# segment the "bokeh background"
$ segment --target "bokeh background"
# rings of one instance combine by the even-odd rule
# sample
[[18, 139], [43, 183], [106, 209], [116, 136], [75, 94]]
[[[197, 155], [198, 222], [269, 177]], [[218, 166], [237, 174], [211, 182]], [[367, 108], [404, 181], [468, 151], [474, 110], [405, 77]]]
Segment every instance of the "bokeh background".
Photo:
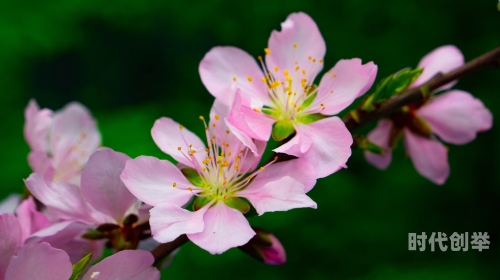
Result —
[[[458, 45], [468, 60], [500, 45], [500, 13], [494, 0], [472, 1], [447, 0], [321, 1], [192, 1], [188, 2], [147, 0], [136, 1], [49, 0], [43, 1], [1, 1], [0, 6], [0, 104], [1, 157], [0, 200], [10, 193], [23, 191], [23, 180], [31, 173], [26, 158], [29, 151], [23, 137], [23, 110], [30, 98], [35, 98], [41, 106], [57, 110], [74, 99], [86, 105], [97, 119], [104, 145], [132, 156], [147, 155], [166, 158], [150, 138], [150, 130], [155, 119], [168, 115], [200, 135], [204, 129], [198, 119], [199, 114], [207, 115], [214, 98], [203, 88], [198, 73], [198, 64], [206, 52], [216, 45], [238, 46], [255, 56], [263, 54], [270, 33], [292, 12], [303, 11], [312, 16], [324, 36], [327, 46], [325, 65], [330, 68], [338, 59], [357, 57], [379, 64], [379, 79], [406, 67], [414, 67], [422, 56], [437, 47], [446, 44]], [[250, 224], [263, 227], [275, 234], [287, 249], [288, 263], [278, 267], [265, 266], [233, 248], [222, 255], [213, 256], [192, 244], [183, 245], [172, 266], [162, 272], [164, 279], [440, 279], [498, 279], [499, 235], [500, 129], [495, 125], [493, 129], [480, 135], [473, 143], [463, 146], [449, 146], [451, 174], [445, 185], [437, 186], [417, 174], [400, 144], [394, 153], [394, 161], [385, 173], [365, 163], [361, 151], [355, 149], [346, 169], [320, 181], [309, 194], [318, 204], [318, 209], [299, 209], [251, 218]], [[450, 234], [454, 232], [489, 232], [491, 249], [483, 251], [453, 252], [408, 251], [408, 232], [439, 232]], [[470, 92], [482, 99], [495, 117], [500, 117], [500, 69], [488, 69], [462, 79], [456, 87]], [[370, 124], [356, 132], [363, 133], [375, 125]]]

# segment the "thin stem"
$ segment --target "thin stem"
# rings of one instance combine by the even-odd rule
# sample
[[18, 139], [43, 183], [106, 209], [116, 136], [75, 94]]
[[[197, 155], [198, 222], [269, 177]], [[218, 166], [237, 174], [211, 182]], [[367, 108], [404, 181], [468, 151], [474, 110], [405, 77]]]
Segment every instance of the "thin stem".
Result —
[[343, 120], [349, 130], [352, 131], [369, 122], [379, 119], [388, 117], [398, 111], [403, 106], [423, 100], [424, 96], [423, 91], [431, 92], [453, 81], [471, 74], [475, 72], [490, 66], [500, 66], [500, 46], [491, 51], [475, 59], [452, 71], [445, 74], [440, 73], [436, 75], [431, 79], [419, 87], [409, 89], [398, 95], [390, 99], [375, 110], [359, 117], [359, 123], [349, 114], [344, 117]]
[[176, 249], [187, 242], [189, 240], [185, 234], [183, 234], [174, 240], [170, 242], [161, 244], [154, 248], [151, 252], [155, 260], [155, 264], [160, 261], [171, 253]]

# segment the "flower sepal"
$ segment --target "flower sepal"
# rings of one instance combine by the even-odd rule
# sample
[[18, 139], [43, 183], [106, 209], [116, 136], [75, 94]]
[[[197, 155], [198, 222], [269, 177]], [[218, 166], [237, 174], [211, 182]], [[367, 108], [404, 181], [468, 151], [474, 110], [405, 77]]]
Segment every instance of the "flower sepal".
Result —
[[73, 271], [73, 272], [69, 280], [78, 280], [85, 270], [85, 269], [90, 261], [92, 256], [92, 253], [90, 253], [86, 255], [80, 260], [76, 263], [72, 265]]
[[294, 133], [295, 131], [292, 121], [288, 120], [280, 120], [274, 124], [272, 131], [272, 135], [273, 139], [277, 141], [281, 141], [285, 139]]
[[286, 253], [282, 245], [278, 239], [270, 233], [262, 229], [252, 227], [256, 234], [248, 243], [238, 248], [252, 257], [257, 260], [269, 265], [283, 265], [286, 261]]
[[251, 209], [251, 206], [249, 202], [248, 202], [244, 199], [237, 197], [234, 197], [223, 200], [225, 201], [223, 202], [228, 206], [239, 211], [244, 214], [248, 213]]
[[195, 169], [191, 168], [182, 168], [181, 171], [186, 178], [189, 182], [196, 186], [201, 187], [203, 186], [203, 181], [199, 174]]

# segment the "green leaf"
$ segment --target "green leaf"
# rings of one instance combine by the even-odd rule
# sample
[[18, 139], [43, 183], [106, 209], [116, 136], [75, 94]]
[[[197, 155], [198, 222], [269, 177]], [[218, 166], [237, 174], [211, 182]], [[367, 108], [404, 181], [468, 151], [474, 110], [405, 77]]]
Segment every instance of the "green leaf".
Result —
[[358, 147], [369, 152], [380, 155], [385, 151], [384, 148], [381, 147], [374, 143], [369, 141], [365, 136], [356, 136], [352, 138], [355, 138], [357, 143], [357, 147]]
[[85, 268], [89, 262], [92, 256], [92, 253], [89, 253], [76, 263], [72, 265], [73, 269], [73, 272], [69, 280], [78, 280], [83, 272]]
[[315, 113], [317, 114], [302, 115], [297, 118], [297, 121], [304, 124], [309, 124], [317, 121], [327, 117], [327, 116], [324, 115], [319, 113]]
[[183, 174], [188, 180], [188, 181], [194, 185], [199, 187], [203, 187], [204, 184], [202, 179], [196, 170], [192, 168], [182, 168], [181, 171]]
[[200, 209], [204, 206], [212, 201], [212, 198], [208, 197], [203, 197], [197, 196], [199, 197], [196, 197], [193, 203], [193, 210], [196, 211]]
[[251, 208], [250, 205], [250, 203], [243, 199], [237, 197], [234, 197], [224, 200], [224, 203], [228, 206], [237, 210], [244, 214], [249, 212]]
[[292, 122], [289, 120], [282, 120], [277, 122], [276, 122], [273, 127], [272, 132], [273, 139], [277, 141], [281, 141], [285, 139], [293, 133], [295, 132], [295, 129]]

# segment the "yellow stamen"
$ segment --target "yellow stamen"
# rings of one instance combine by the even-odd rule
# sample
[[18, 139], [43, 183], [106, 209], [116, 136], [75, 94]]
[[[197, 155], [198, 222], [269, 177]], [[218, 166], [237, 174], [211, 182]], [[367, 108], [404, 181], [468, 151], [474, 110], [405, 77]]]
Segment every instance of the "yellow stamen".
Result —
[[264, 49], [264, 50], [267, 55], [271, 54], [270, 53], [270, 50], [267, 48]]
[[237, 80], [236, 77], [233, 77], [233, 81], [236, 81]]
[[254, 79], [250, 76], [247, 77], [247, 78], [249, 82], [252, 82], [253, 80]]

